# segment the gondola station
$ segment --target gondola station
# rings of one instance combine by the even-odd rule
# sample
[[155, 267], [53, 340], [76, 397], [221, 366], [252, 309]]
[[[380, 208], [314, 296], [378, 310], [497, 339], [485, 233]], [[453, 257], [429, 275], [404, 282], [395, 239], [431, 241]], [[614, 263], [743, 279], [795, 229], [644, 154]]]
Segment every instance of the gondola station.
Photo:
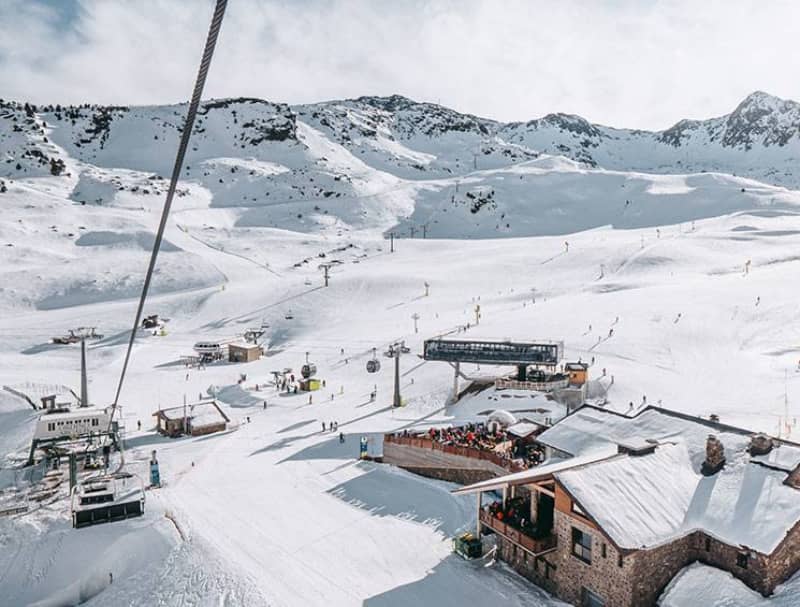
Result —
[[78, 528], [95, 524], [116, 521], [143, 515], [145, 504], [145, 493], [143, 485], [139, 478], [129, 473], [118, 473], [92, 477], [79, 483], [73, 488], [71, 498], [71, 506], [73, 527]]

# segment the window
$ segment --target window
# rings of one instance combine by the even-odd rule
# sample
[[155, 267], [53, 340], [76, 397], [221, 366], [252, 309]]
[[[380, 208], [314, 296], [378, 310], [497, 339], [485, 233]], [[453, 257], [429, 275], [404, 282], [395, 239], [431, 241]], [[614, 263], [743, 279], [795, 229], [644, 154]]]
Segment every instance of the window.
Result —
[[607, 551], [606, 544], [604, 543], [602, 543], [601, 548], [601, 554], [602, 558], [606, 558], [607, 556]]
[[746, 552], [738, 552], [736, 562], [738, 566], [744, 569], [747, 569], [748, 565], [749, 558], [749, 554]]
[[572, 554], [588, 564], [591, 564], [591, 552], [592, 540], [591, 535], [574, 527], [572, 529]]
[[623, 566], [623, 558], [622, 554], [619, 554], [618, 557], [618, 567], [622, 568]]
[[576, 502], [572, 501], [571, 504], [571, 508], [572, 512], [576, 513], [582, 516], [586, 517], [586, 513], [580, 508]]
[[97, 426], [99, 424], [99, 420], [97, 418], [93, 418], [95, 419], [92, 419], [92, 426]]
[[581, 587], [581, 607], [605, 607], [605, 600], [601, 597], [595, 593], [585, 587]]
[[706, 552], [710, 552], [711, 548], [711, 541], [709, 537], [706, 537], [705, 540], [705, 550]]

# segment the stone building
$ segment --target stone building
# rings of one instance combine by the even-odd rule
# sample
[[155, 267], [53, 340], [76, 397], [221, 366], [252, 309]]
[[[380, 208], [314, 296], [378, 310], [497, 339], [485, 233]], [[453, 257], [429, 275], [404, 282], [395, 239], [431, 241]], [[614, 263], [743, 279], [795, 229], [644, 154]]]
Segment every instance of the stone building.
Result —
[[[723, 569], [766, 597], [800, 568], [800, 445], [652, 406], [631, 417], [586, 405], [539, 436], [538, 441], [550, 448], [551, 458], [540, 467], [469, 485], [454, 492], [477, 494], [478, 532], [496, 535], [499, 557], [528, 579], [571, 604], [588, 607], [653, 607], [666, 586], [681, 569], [696, 561]], [[498, 495], [495, 503], [486, 507], [485, 493]]]

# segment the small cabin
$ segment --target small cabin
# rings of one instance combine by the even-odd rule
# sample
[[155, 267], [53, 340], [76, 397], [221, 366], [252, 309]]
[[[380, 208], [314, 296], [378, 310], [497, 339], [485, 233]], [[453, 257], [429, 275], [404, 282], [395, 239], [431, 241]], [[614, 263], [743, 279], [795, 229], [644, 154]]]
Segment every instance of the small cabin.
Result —
[[262, 356], [262, 350], [260, 346], [254, 344], [244, 343], [237, 343], [228, 345], [229, 361], [235, 363], [244, 363], [256, 361]]
[[588, 369], [589, 365], [587, 363], [579, 362], [573, 362], [569, 363], [566, 363], [564, 368], [569, 380], [569, 385], [575, 387], [583, 386], [588, 380]]
[[185, 434], [193, 436], [199, 436], [225, 430], [230, 420], [214, 400], [162, 409], [153, 414], [157, 421], [157, 431], [166, 436], [175, 437]]

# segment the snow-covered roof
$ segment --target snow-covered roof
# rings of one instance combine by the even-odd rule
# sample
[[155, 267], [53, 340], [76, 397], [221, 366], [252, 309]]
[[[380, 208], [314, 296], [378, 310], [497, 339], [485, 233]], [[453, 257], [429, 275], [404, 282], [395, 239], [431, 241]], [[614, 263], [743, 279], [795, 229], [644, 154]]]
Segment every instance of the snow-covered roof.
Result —
[[98, 407], [80, 407], [65, 411], [48, 413], [44, 413], [39, 417], [43, 421], [51, 422], [58, 421], [80, 419], [85, 417], [106, 414], [108, 410]]
[[508, 433], [523, 438], [528, 436], [539, 429], [541, 426], [533, 422], [527, 420], [523, 420], [509, 426], [506, 430]]
[[[771, 553], [800, 518], [800, 492], [784, 483], [788, 472], [800, 462], [800, 446], [773, 438], [775, 446], [768, 455], [751, 457], [748, 450], [753, 432], [654, 407], [646, 409], [633, 418], [590, 406], [584, 406], [540, 435], [537, 440], [570, 455], [524, 471], [470, 485], [454, 492], [463, 493], [492, 490], [508, 485], [532, 483], [552, 475], [619, 547], [632, 549], [659, 545], [696, 530], [701, 530], [733, 546], [744, 546], [766, 554]], [[705, 476], [700, 473], [705, 456], [706, 440], [711, 433], [724, 445], [726, 465], [714, 475]], [[651, 447], [658, 444], [653, 452], [639, 455], [618, 454], [619, 445], [635, 450]]]
[[475, 493], [481, 491], [490, 491], [501, 488], [507, 485], [518, 485], [532, 483], [551, 477], [557, 472], [601, 460], [616, 455], [616, 449], [607, 450], [598, 450], [588, 455], [566, 458], [553, 458], [542, 464], [523, 471], [479, 482], [454, 490], [453, 494], [460, 494]]
[[748, 453], [741, 451], [733, 453], [726, 449], [727, 462], [722, 470], [711, 476], [703, 476], [692, 463], [687, 445], [681, 442], [659, 446], [652, 454], [640, 456], [623, 455], [604, 461], [556, 473], [555, 477], [581, 506], [620, 547], [633, 549], [657, 545], [699, 529], [731, 545], [742, 545], [766, 554], [772, 552], [800, 517], [800, 493], [795, 489], [783, 484], [787, 474], [751, 462]]
[[192, 426], [197, 427], [225, 422], [229, 421], [228, 417], [225, 415], [214, 401], [210, 401], [187, 405], [184, 409], [184, 405], [160, 410], [159, 413], [163, 418], [170, 420], [177, 420], [181, 419], [186, 415], [191, 421]]

